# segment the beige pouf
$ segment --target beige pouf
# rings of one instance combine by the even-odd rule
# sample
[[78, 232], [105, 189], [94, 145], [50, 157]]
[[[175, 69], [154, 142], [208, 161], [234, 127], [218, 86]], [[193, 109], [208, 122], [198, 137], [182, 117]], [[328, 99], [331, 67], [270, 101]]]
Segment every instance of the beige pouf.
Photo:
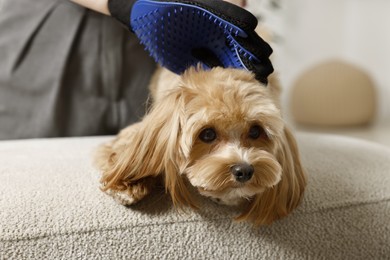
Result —
[[376, 109], [376, 96], [374, 83], [368, 74], [360, 68], [342, 61], [334, 60], [322, 63], [304, 72], [296, 81], [291, 90], [291, 112], [294, 120], [298, 123], [319, 126], [349, 126], [367, 124], [374, 120]]

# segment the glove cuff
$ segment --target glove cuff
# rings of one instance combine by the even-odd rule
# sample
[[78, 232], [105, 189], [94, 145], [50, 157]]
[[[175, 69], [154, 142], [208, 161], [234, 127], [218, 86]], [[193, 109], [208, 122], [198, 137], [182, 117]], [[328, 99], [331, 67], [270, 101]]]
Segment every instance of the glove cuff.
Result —
[[114, 18], [123, 24], [126, 28], [131, 30], [130, 25], [130, 16], [131, 10], [136, 0], [109, 0], [108, 3], [108, 9], [112, 17]]

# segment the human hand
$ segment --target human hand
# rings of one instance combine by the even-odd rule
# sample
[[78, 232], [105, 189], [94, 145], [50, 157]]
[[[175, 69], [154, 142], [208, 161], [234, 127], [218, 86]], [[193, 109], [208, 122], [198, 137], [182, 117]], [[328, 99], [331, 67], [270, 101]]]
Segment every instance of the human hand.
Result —
[[[108, 4], [111, 15], [120, 21], [129, 29], [133, 31], [145, 46], [150, 55], [161, 65], [178, 74], [184, 72], [188, 67], [201, 63], [204, 67], [209, 68], [217, 66], [238, 68], [251, 70], [259, 81], [266, 83], [268, 75], [274, 71], [269, 58], [272, 52], [271, 48], [255, 31], [257, 20], [251, 13], [227, 1], [214, 0], [110, 0]], [[238, 1], [244, 5], [246, 1]], [[238, 0], [229, 0], [236, 2]]]

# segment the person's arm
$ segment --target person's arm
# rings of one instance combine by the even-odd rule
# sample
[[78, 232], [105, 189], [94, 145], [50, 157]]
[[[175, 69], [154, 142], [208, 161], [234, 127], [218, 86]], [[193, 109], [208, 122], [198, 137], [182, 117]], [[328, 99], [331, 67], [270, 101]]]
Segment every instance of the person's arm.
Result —
[[110, 13], [108, 9], [108, 0], [70, 0], [73, 2], [80, 5], [92, 10], [99, 12], [106, 15], [110, 15]]

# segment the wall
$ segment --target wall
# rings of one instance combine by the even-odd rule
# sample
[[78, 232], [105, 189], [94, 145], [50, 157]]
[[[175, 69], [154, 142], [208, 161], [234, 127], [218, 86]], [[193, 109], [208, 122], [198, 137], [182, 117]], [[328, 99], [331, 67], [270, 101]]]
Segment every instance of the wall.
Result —
[[269, 27], [277, 32], [275, 46], [275, 65], [279, 72], [285, 89], [283, 99], [286, 104], [288, 99], [288, 89], [299, 74], [311, 66], [327, 59], [340, 58], [357, 65], [370, 73], [378, 88], [378, 99], [379, 103], [378, 122], [390, 122], [390, 0], [291, 0], [277, 1], [282, 8], [276, 9], [271, 8], [270, 0], [251, 0], [248, 8], [255, 13], [261, 13], [264, 17], [263, 22]]

